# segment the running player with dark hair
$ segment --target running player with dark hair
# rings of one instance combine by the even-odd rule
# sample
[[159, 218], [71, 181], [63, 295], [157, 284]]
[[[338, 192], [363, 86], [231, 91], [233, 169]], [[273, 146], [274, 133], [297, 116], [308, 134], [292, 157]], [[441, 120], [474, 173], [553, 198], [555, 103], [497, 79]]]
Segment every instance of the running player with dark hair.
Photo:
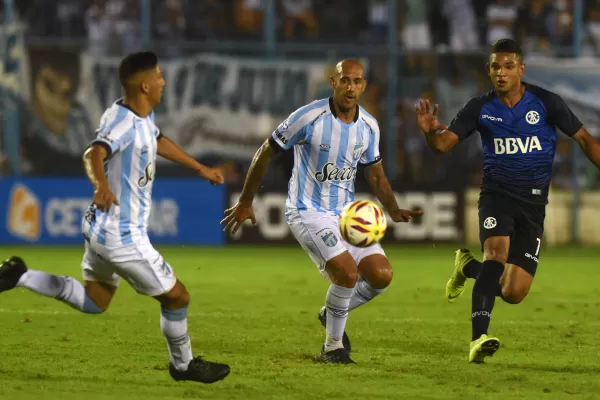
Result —
[[482, 363], [486, 356], [492, 356], [500, 346], [499, 339], [487, 335], [496, 295], [511, 304], [520, 303], [528, 294], [538, 266], [547, 200], [557, 139], [557, 129], [573, 139], [580, 145], [588, 159], [600, 168], [600, 145], [588, 132], [559, 95], [520, 80], [526, 68], [520, 46], [514, 40], [502, 39], [493, 44], [486, 67], [495, 90], [469, 100], [458, 113], [449, 126], [442, 125], [437, 119], [438, 105], [432, 107], [428, 101], [421, 100], [416, 109], [418, 123], [428, 145], [437, 152], [447, 152], [476, 131], [480, 133], [484, 154], [484, 170], [479, 201], [479, 218], [480, 240], [483, 251], [483, 262], [476, 260], [469, 250], [461, 249], [456, 252], [454, 273], [446, 285], [446, 298], [453, 303], [463, 292], [466, 278], [476, 279], [472, 295], [472, 340], [470, 345], [469, 362]]

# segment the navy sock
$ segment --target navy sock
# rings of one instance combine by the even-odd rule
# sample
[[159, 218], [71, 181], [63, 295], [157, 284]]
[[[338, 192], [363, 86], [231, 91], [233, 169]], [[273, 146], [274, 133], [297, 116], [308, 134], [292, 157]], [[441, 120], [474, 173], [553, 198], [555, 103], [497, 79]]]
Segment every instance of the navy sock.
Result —
[[468, 263], [464, 266], [462, 271], [464, 275], [468, 278], [476, 279], [479, 274], [481, 270], [482, 264], [481, 262], [475, 259], [473, 259]]
[[481, 270], [477, 278], [473, 288], [472, 299], [472, 340], [476, 340], [482, 335], [487, 333], [493, 308], [495, 302], [495, 298], [498, 294], [499, 288], [499, 281], [504, 271], [504, 264], [493, 260], [489, 260], [482, 263]]

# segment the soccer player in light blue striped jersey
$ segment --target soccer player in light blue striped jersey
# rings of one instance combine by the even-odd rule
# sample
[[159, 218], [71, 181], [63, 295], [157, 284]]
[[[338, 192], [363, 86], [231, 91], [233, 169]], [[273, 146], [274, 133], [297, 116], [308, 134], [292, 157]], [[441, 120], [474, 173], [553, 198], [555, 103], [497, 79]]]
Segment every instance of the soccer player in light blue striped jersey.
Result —
[[257, 152], [250, 167], [242, 193], [237, 204], [224, 212], [228, 215], [222, 220], [226, 231], [236, 232], [247, 218], [256, 223], [252, 203], [271, 159], [278, 153], [293, 149], [295, 159], [286, 206], [287, 221], [295, 237], [322, 273], [331, 283], [325, 299], [325, 305], [317, 316], [326, 329], [325, 342], [321, 349], [320, 360], [326, 363], [352, 363], [350, 342], [345, 331], [348, 312], [368, 302], [385, 290], [392, 280], [392, 268], [379, 243], [363, 249], [355, 247], [344, 241], [338, 229], [338, 216], [345, 205], [353, 200], [355, 179], [358, 167], [362, 166], [372, 189], [394, 222], [406, 222], [423, 212], [400, 209], [382, 167], [379, 146], [380, 133], [377, 121], [357, 103], [366, 86], [363, 67], [358, 61], [349, 59], [337, 63], [335, 75], [330, 77], [330, 84], [334, 92], [332, 97], [315, 101], [293, 112], [273, 133]]
[[198, 175], [214, 184], [224, 183], [221, 171], [200, 164], [171, 141], [162, 135], [154, 122], [153, 108], [159, 104], [165, 84], [156, 55], [150, 52], [131, 54], [122, 60], [119, 67], [119, 75], [125, 94], [123, 98], [115, 102], [102, 116], [96, 138], [84, 155], [84, 165], [88, 177], [95, 188], [93, 203], [87, 211], [82, 222], [86, 248], [82, 263], [85, 286], [74, 278], [56, 276], [40, 271], [28, 269], [20, 257], [11, 257], [0, 265], [0, 292], [17, 287], [24, 287], [40, 294], [56, 298], [85, 313], [100, 314], [106, 310], [118, 286], [120, 278], [124, 278], [138, 293], [153, 297], [161, 303], [160, 325], [170, 354], [170, 374], [176, 381], [187, 380], [210, 383], [226, 378], [230, 371], [228, 365], [209, 362], [193, 356], [187, 328], [187, 312], [190, 296], [183, 284], [177, 279], [172, 268], [152, 246], [147, 235], [157, 154], [167, 159], [193, 169]]

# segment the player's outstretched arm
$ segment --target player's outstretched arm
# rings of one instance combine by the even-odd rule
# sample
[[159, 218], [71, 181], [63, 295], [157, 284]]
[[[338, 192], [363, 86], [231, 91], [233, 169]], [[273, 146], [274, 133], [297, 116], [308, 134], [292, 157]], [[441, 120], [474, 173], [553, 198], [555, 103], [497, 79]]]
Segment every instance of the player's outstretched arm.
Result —
[[195, 171], [198, 175], [214, 184], [224, 184], [224, 178], [222, 172], [217, 168], [211, 168], [200, 163], [169, 139], [162, 135], [161, 134], [157, 141], [157, 153], [162, 157], [169, 160], [191, 169]]
[[368, 166], [365, 170], [365, 176], [372, 190], [383, 206], [388, 212], [393, 221], [398, 222], [409, 222], [413, 216], [423, 215], [423, 211], [419, 210], [418, 211], [401, 209], [398, 205], [394, 194], [390, 184], [385, 174], [381, 161]]
[[269, 137], [262, 145], [255, 154], [252, 161], [247, 174], [242, 192], [239, 201], [245, 203], [252, 204], [254, 198], [260, 186], [262, 180], [267, 170], [268, 166], [275, 155], [274, 146], [271, 139]]
[[94, 203], [101, 211], [105, 212], [109, 210], [112, 204], [120, 205], [110, 188], [105, 174], [104, 163], [109, 153], [105, 145], [101, 144], [94, 144], [86, 150], [83, 156], [83, 162], [85, 171], [88, 178], [95, 188], [94, 197]]
[[600, 169], [600, 144], [586, 129], [582, 127], [573, 135], [573, 138], [579, 145], [588, 159], [598, 168]]
[[274, 155], [277, 144], [273, 143], [273, 139], [269, 138], [263, 144], [254, 155], [246, 177], [243, 189], [237, 204], [225, 211], [226, 216], [220, 223], [225, 225], [224, 232], [230, 231], [234, 235], [245, 220], [250, 219], [254, 225], [256, 221], [252, 205], [253, 200], [259, 189], [261, 182]]
[[457, 134], [447, 129], [448, 125], [443, 125], [438, 121], [437, 116], [440, 107], [436, 104], [432, 108], [429, 100], [421, 100], [415, 107], [418, 125], [424, 135], [427, 145], [436, 152], [443, 153], [448, 151], [459, 143], [459, 138]]

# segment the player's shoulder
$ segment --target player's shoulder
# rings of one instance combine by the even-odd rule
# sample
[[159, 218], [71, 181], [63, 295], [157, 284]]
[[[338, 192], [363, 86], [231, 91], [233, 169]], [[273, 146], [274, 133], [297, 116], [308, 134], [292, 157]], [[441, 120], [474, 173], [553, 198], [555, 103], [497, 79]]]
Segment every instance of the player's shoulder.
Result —
[[291, 124], [295, 122], [300, 120], [307, 123], [316, 116], [327, 113], [328, 111], [329, 99], [325, 98], [316, 100], [297, 109], [292, 113], [288, 119], [288, 123]]
[[359, 119], [363, 119], [361, 120], [374, 132], [379, 132], [379, 127], [377, 119], [371, 115], [368, 111], [361, 106], [359, 104]]
[[526, 86], [526, 90], [533, 95], [541, 100], [545, 105], [551, 104], [553, 105], [562, 100], [561, 96], [556, 93], [546, 89], [539, 86], [528, 83], [523, 82]]
[[301, 107], [296, 109], [291, 115], [297, 118], [300, 118], [312, 112], [318, 112], [327, 110], [329, 103], [329, 99], [319, 99], [311, 102]]
[[491, 102], [497, 97], [494, 90], [492, 90], [482, 94], [474, 96], [468, 99], [463, 105], [460, 111], [459, 110], [459, 115], [466, 116], [478, 117], [483, 107], [487, 104]]
[[497, 98], [497, 96], [495, 90], [491, 90], [482, 94], [472, 97], [467, 101], [466, 106], [467, 104], [473, 107], [477, 107], [475, 106], [481, 107]]
[[133, 123], [136, 116], [134, 112], [116, 101], [109, 107], [105, 111], [100, 119], [99, 130], [107, 132], [116, 129], [128, 129], [133, 127]]

